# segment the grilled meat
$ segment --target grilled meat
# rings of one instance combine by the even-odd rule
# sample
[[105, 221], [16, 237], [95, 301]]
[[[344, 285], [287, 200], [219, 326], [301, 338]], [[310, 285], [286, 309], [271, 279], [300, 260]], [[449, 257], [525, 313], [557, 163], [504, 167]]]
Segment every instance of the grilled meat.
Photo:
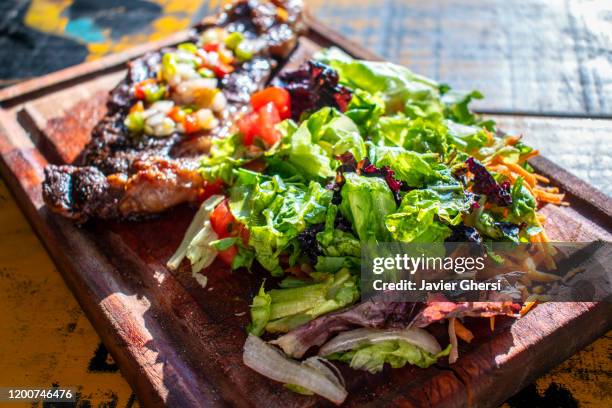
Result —
[[231, 128], [232, 118], [248, 104], [250, 94], [264, 87], [277, 63], [274, 57], [286, 57], [294, 46], [301, 26], [301, 1], [290, 0], [269, 2], [264, 0], [239, 0], [224, 9], [214, 26], [206, 25], [196, 27], [196, 37], [212, 27], [224, 28], [229, 32], [239, 32], [250, 41], [254, 50], [252, 59], [238, 65], [218, 83], [227, 105], [215, 118], [221, 123], [211, 130], [187, 134], [175, 131], [165, 137], [129, 132], [124, 121], [137, 102], [134, 90], [137, 84], [159, 78], [164, 50], [147, 54], [129, 63], [126, 77], [110, 92], [106, 115], [93, 130], [91, 140], [73, 165], [47, 165], [42, 191], [44, 200], [53, 211], [81, 223], [91, 218], [132, 218], [158, 213], [183, 202], [194, 202], [202, 195], [206, 185], [197, 170], [200, 156], [208, 152], [212, 138], [226, 136]]
[[114, 218], [136, 218], [144, 215], [159, 213], [180, 203], [196, 201], [205, 191], [205, 183], [197, 171], [198, 161], [191, 159], [170, 159], [166, 157], [147, 157], [149, 158], [135, 160], [127, 173], [115, 173], [107, 176], [95, 166], [48, 166], [45, 170], [45, 181], [43, 191], [46, 203], [52, 210], [78, 222], [83, 222], [92, 217], [105, 219]]

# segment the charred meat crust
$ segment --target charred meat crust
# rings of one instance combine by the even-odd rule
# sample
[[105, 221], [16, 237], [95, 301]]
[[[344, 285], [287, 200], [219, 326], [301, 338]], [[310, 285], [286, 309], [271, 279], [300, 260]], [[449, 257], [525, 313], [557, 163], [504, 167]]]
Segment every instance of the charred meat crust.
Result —
[[43, 185], [43, 197], [47, 205], [54, 211], [79, 222], [95, 215], [101, 218], [114, 218], [116, 213], [119, 191], [114, 192], [105, 174], [93, 166], [80, 167], [66, 165], [62, 166], [46, 166], [45, 171], [45, 181]]
[[[301, 30], [301, 1], [292, 0], [271, 2], [254, 0], [243, 0], [233, 3], [220, 14], [215, 25], [242, 32], [249, 38], [256, 38], [264, 45], [260, 53], [224, 78], [219, 85], [229, 104], [223, 121], [227, 123], [215, 132], [194, 137], [176, 133], [166, 137], [136, 136], [129, 133], [124, 124], [125, 117], [136, 101], [131, 91], [135, 84], [150, 78], [156, 78], [164, 50], [147, 54], [128, 63], [127, 75], [110, 93], [107, 103], [107, 114], [95, 127], [90, 141], [73, 165], [47, 165], [43, 187], [43, 199], [53, 211], [81, 223], [91, 218], [137, 218], [148, 214], [157, 213], [180, 203], [196, 201], [205, 185], [197, 170], [197, 158], [208, 151], [211, 137], [222, 136], [227, 132], [232, 115], [249, 102], [250, 94], [264, 87], [277, 63], [273, 57], [286, 57], [296, 44], [297, 32]], [[286, 15], [279, 16], [274, 4], [286, 7]], [[209, 26], [195, 27], [201, 31]]]

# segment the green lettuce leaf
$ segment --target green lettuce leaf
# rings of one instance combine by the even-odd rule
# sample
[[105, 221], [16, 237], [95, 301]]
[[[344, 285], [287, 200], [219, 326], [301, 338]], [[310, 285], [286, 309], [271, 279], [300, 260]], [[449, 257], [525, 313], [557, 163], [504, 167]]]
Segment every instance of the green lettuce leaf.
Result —
[[458, 123], [466, 125], [472, 125], [478, 122], [477, 116], [471, 112], [468, 106], [471, 101], [475, 99], [479, 100], [483, 99], [483, 95], [478, 91], [464, 92], [454, 90], [450, 90], [443, 95], [442, 100], [445, 105], [445, 116], [450, 119]]
[[387, 242], [391, 238], [384, 222], [386, 216], [396, 211], [396, 204], [392, 193], [384, 180], [379, 178], [358, 176], [356, 173], [345, 173], [345, 182], [341, 191], [342, 201], [340, 205], [340, 210], [343, 216], [350, 221], [361, 242]]
[[448, 180], [448, 177], [439, 171], [447, 167], [438, 163], [439, 156], [434, 153], [428, 153], [424, 154], [413, 151], [408, 151], [399, 147], [377, 146], [371, 146], [370, 151], [370, 161], [380, 168], [384, 166], [390, 167], [395, 173], [396, 178], [405, 182], [409, 187], [422, 187], [427, 184], [431, 184], [441, 180]]
[[294, 282], [288, 287], [281, 289], [273, 289], [266, 293], [262, 288], [259, 293], [254, 299], [251, 311], [252, 322], [250, 332], [257, 335], [261, 334], [264, 326], [266, 331], [274, 333], [281, 332], [286, 332], [317, 317], [352, 304], [360, 297], [356, 279], [346, 268], [335, 274], [317, 273], [311, 274], [312, 281], [298, 285]]
[[280, 148], [270, 156], [269, 160], [274, 166], [279, 166], [278, 161], [284, 161], [299, 174], [306, 179], [317, 180], [323, 178], [329, 178], [334, 176], [337, 163], [334, 157], [350, 151], [357, 160], [361, 160], [365, 155], [365, 145], [357, 126], [349, 117], [332, 108], [323, 108], [310, 116], [297, 127], [290, 121], [280, 127], [283, 136]]
[[426, 368], [436, 363], [439, 358], [449, 355], [452, 346], [450, 345], [444, 350], [439, 353], [434, 355], [408, 342], [399, 340], [390, 340], [371, 345], [367, 345], [347, 352], [337, 353], [326, 357], [329, 359], [342, 361], [348, 363], [351, 368], [369, 371], [371, 373], [381, 372], [386, 362], [393, 368], [400, 368], [408, 364], [415, 365], [422, 368]]
[[247, 328], [248, 332], [257, 336], [261, 336], [265, 330], [265, 326], [270, 318], [272, 300], [270, 295], [266, 293], [264, 288], [265, 280], [261, 286], [257, 295], [253, 299], [252, 304], [250, 308], [251, 322]]
[[373, 95], [361, 89], [355, 89], [351, 100], [345, 113], [359, 128], [361, 134], [370, 134], [375, 132], [379, 121], [384, 113], [385, 107], [385, 101], [378, 95]]
[[315, 58], [337, 70], [342, 83], [354, 89], [361, 89], [373, 94], [377, 94], [385, 101], [386, 113], [403, 112], [412, 117], [442, 117], [444, 112], [444, 105], [440, 99], [440, 85], [434, 81], [414, 73], [407, 68], [402, 66], [386, 62], [358, 60], [353, 59], [335, 47], [316, 53]]
[[335, 222], [338, 211], [338, 206], [334, 205], [330, 205], [327, 212], [324, 230], [318, 233], [316, 237], [324, 254], [317, 257], [317, 263], [315, 267], [317, 271], [334, 273], [343, 268], [347, 268], [350, 270], [358, 270], [360, 262], [361, 250], [361, 243], [352, 233], [340, 230], [335, 228]]
[[318, 224], [324, 222], [327, 209], [331, 202], [333, 193], [314, 181], [307, 184], [286, 182], [278, 176], [268, 177], [242, 169], [235, 171], [236, 181], [230, 192], [230, 209], [235, 218], [246, 226], [249, 232], [249, 246], [253, 248], [255, 257], [262, 266], [276, 276], [283, 276], [283, 271], [279, 262], [279, 256], [284, 252], [294, 252], [297, 248], [296, 236], [310, 224]]
[[247, 160], [243, 158], [245, 152], [240, 133], [236, 133], [226, 138], [218, 138], [213, 141], [209, 155], [202, 157], [199, 170], [205, 180], [212, 182], [220, 179], [227, 184], [231, 184], [233, 180], [233, 170], [240, 167]]
[[395, 240], [402, 242], [416, 242], [420, 243], [443, 242], [451, 233], [450, 228], [444, 224], [455, 225], [461, 223], [461, 214], [468, 211], [470, 206], [469, 201], [463, 192], [454, 190], [443, 192], [437, 192], [431, 188], [423, 190], [412, 190], [403, 197], [402, 202], [396, 213], [388, 215], [385, 220], [386, 226]]
[[167, 261], [167, 267], [172, 270], [177, 270], [183, 260], [186, 256], [190, 262], [194, 276], [213, 262], [218, 252], [216, 247], [212, 244], [217, 241], [218, 237], [211, 226], [209, 218], [210, 212], [223, 200], [223, 196], [217, 195], [213, 195], [203, 202], [186, 231], [183, 240], [171, 258]]

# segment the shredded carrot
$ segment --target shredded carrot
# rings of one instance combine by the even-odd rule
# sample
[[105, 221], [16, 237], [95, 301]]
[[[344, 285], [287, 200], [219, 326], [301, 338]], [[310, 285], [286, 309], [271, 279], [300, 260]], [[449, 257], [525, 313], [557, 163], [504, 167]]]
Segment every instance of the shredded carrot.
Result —
[[519, 312], [521, 317], [527, 314], [533, 307], [537, 302], [535, 301], [526, 301]]
[[536, 187], [535, 186], [537, 182], [534, 175], [526, 170], [520, 166], [514, 163], [503, 162], [512, 172], [516, 173], [524, 178], [527, 183], [532, 187]]
[[472, 332], [463, 325], [458, 319], [454, 319], [454, 323], [456, 335], [464, 341], [468, 343], [469, 343], [473, 340], [474, 336]]
[[534, 188], [533, 190], [539, 200], [550, 203], [562, 205], [565, 194], [556, 194], [551, 192], [545, 191], [539, 188]]
[[490, 319], [490, 327], [491, 331], [494, 331], [495, 327], [495, 316], [491, 316]]
[[539, 181], [543, 182], [544, 183], [549, 183], [550, 181], [547, 177], [540, 175], [536, 173], [533, 173], [534, 177]]
[[522, 163], [523, 163], [529, 159], [538, 155], [539, 155], [539, 151], [537, 150], [532, 150], [532, 151], [523, 155], [519, 158], [519, 162]]
[[543, 191], [550, 193], [557, 194], [559, 193], [559, 189], [556, 187], [549, 187], [537, 185], [537, 189]]
[[521, 140], [522, 136], [508, 136], [505, 140], [506, 145], [510, 145], [512, 146], [519, 142]]

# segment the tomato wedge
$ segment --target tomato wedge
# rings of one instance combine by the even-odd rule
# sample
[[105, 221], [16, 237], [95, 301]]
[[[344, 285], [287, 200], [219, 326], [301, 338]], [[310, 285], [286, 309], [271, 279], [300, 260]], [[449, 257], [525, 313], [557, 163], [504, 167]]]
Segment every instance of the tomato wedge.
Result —
[[257, 121], [258, 117], [257, 112], [252, 112], [243, 116], [237, 121], [237, 125], [239, 129], [243, 136], [243, 143], [245, 146], [249, 146], [253, 144], [256, 133], [255, 125]]
[[238, 252], [238, 251], [235, 245], [234, 245], [222, 251], [218, 251], [217, 257], [224, 263], [229, 266], [231, 266], [235, 257], [237, 256]]
[[184, 110], [182, 110], [179, 106], [175, 106], [170, 112], [168, 112], [167, 116], [171, 118], [174, 122], [178, 123], [182, 123], [184, 122], [186, 118], [186, 114]]
[[270, 102], [265, 105], [254, 112], [248, 113], [238, 120], [237, 125], [243, 136], [243, 142], [245, 146], [249, 146], [253, 144], [255, 138], [260, 139], [269, 147], [275, 144], [280, 138], [280, 133], [275, 127], [281, 120], [279, 113], [274, 103]]
[[286, 89], [278, 87], [269, 87], [261, 91], [252, 94], [250, 102], [253, 108], [256, 111], [263, 107], [270, 102], [274, 103], [282, 120], [287, 119], [291, 117], [291, 101], [289, 92]]
[[[248, 231], [245, 226], [237, 222], [231, 213], [228, 204], [228, 200], [226, 199], [214, 208], [210, 215], [211, 226], [220, 239], [227, 238], [232, 236], [241, 238], [244, 243], [248, 243]], [[218, 256], [221, 261], [230, 266], [232, 265], [234, 259], [238, 253], [238, 249], [236, 245], [232, 245], [232, 246], [224, 250], [218, 252]]]
[[210, 220], [212, 228], [219, 237], [220, 238], [225, 238], [229, 237], [232, 231], [233, 224], [235, 220], [229, 209], [228, 200], [224, 200], [224, 201], [217, 205], [213, 210], [210, 215]]
[[269, 102], [257, 111], [258, 117], [255, 126], [256, 132], [260, 139], [268, 146], [274, 145], [280, 138], [280, 132], [275, 127], [276, 124], [280, 123], [281, 119], [278, 110], [273, 102]]
[[201, 130], [201, 126], [198, 123], [196, 116], [192, 113], [185, 116], [185, 118], [183, 122], [185, 134], [191, 134], [197, 132]]
[[203, 45], [203, 47], [206, 52], [215, 52], [219, 50], [220, 44], [218, 43], [208, 43]]

